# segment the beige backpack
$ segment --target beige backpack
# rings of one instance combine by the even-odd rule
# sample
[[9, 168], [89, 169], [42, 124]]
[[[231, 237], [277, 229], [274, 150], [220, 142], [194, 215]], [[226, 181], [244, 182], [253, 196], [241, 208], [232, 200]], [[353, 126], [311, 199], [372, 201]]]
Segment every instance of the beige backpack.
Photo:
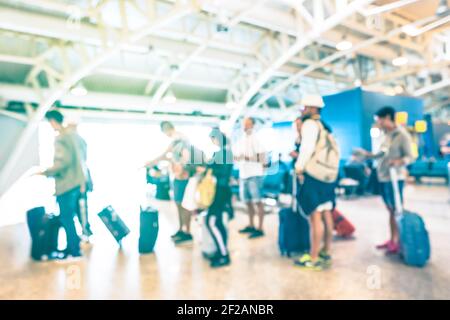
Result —
[[340, 156], [340, 151], [337, 143], [331, 133], [328, 132], [320, 121], [316, 121], [319, 127], [319, 135], [314, 152], [311, 158], [305, 166], [305, 172], [314, 178], [327, 183], [335, 182], [338, 176]]

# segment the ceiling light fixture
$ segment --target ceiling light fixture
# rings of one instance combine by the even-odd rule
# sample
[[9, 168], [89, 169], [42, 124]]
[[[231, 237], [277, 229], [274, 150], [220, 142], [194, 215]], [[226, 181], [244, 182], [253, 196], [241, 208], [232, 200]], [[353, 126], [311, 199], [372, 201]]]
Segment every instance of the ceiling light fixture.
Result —
[[394, 90], [396, 94], [401, 94], [405, 91], [404, 90], [403, 86], [399, 85], [398, 85], [396, 86], [395, 86]]
[[336, 44], [336, 49], [339, 51], [344, 51], [349, 50], [353, 47], [353, 43], [345, 38], [347, 37], [345, 35], [340, 42]]
[[231, 102], [227, 102], [226, 104], [226, 108], [232, 110], [237, 108], [237, 103], [233, 102], [229, 101]]
[[75, 96], [86, 96], [88, 92], [86, 88], [81, 84], [83, 83], [78, 83], [76, 86], [72, 87], [72, 89], [70, 91], [71, 94]]
[[399, 67], [408, 64], [409, 60], [406, 56], [400, 56], [392, 60], [392, 64], [395, 66]]
[[172, 104], [176, 103], [177, 99], [172, 90], [169, 90], [165, 96], [163, 97], [162, 101], [167, 104]]

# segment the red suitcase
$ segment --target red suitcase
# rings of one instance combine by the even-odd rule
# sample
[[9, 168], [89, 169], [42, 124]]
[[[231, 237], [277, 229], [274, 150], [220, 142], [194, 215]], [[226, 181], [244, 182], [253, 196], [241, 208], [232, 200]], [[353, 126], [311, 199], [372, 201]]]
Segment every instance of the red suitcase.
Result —
[[335, 209], [332, 212], [333, 219], [334, 223], [334, 228], [336, 231], [338, 236], [346, 238], [348, 238], [352, 236], [355, 230], [355, 228], [352, 223], [343, 216], [339, 211]]

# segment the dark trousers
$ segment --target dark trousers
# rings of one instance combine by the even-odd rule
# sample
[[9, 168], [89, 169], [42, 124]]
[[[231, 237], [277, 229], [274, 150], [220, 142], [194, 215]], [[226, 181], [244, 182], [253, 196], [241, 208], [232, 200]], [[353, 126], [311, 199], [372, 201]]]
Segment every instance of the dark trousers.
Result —
[[78, 187], [57, 196], [57, 200], [60, 210], [60, 221], [65, 231], [67, 239], [67, 253], [73, 255], [80, 255], [80, 239], [77, 234], [75, 226], [74, 217], [77, 211], [78, 202], [80, 194], [79, 188]]
[[231, 191], [230, 192], [229, 187], [222, 187], [218, 186], [216, 192], [215, 198], [212, 205], [208, 210], [206, 217], [206, 221], [207, 227], [216, 245], [217, 251], [220, 255], [224, 256], [228, 255], [227, 240], [227, 231], [223, 221], [223, 214], [226, 209], [229, 199]]

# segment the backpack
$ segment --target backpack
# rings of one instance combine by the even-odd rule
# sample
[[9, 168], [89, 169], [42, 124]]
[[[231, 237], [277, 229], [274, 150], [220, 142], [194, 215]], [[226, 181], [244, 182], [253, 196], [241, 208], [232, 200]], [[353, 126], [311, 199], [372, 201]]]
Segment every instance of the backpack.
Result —
[[216, 191], [216, 178], [212, 174], [212, 169], [207, 169], [206, 173], [202, 179], [198, 183], [196, 191], [196, 201], [199, 208], [204, 209], [209, 208], [212, 204], [214, 200]]
[[315, 121], [319, 127], [319, 134], [314, 153], [313, 154], [305, 167], [305, 172], [314, 178], [323, 182], [330, 183], [335, 182], [338, 176], [339, 171], [340, 151], [337, 143], [331, 133], [327, 130], [325, 128], [321, 121]]

